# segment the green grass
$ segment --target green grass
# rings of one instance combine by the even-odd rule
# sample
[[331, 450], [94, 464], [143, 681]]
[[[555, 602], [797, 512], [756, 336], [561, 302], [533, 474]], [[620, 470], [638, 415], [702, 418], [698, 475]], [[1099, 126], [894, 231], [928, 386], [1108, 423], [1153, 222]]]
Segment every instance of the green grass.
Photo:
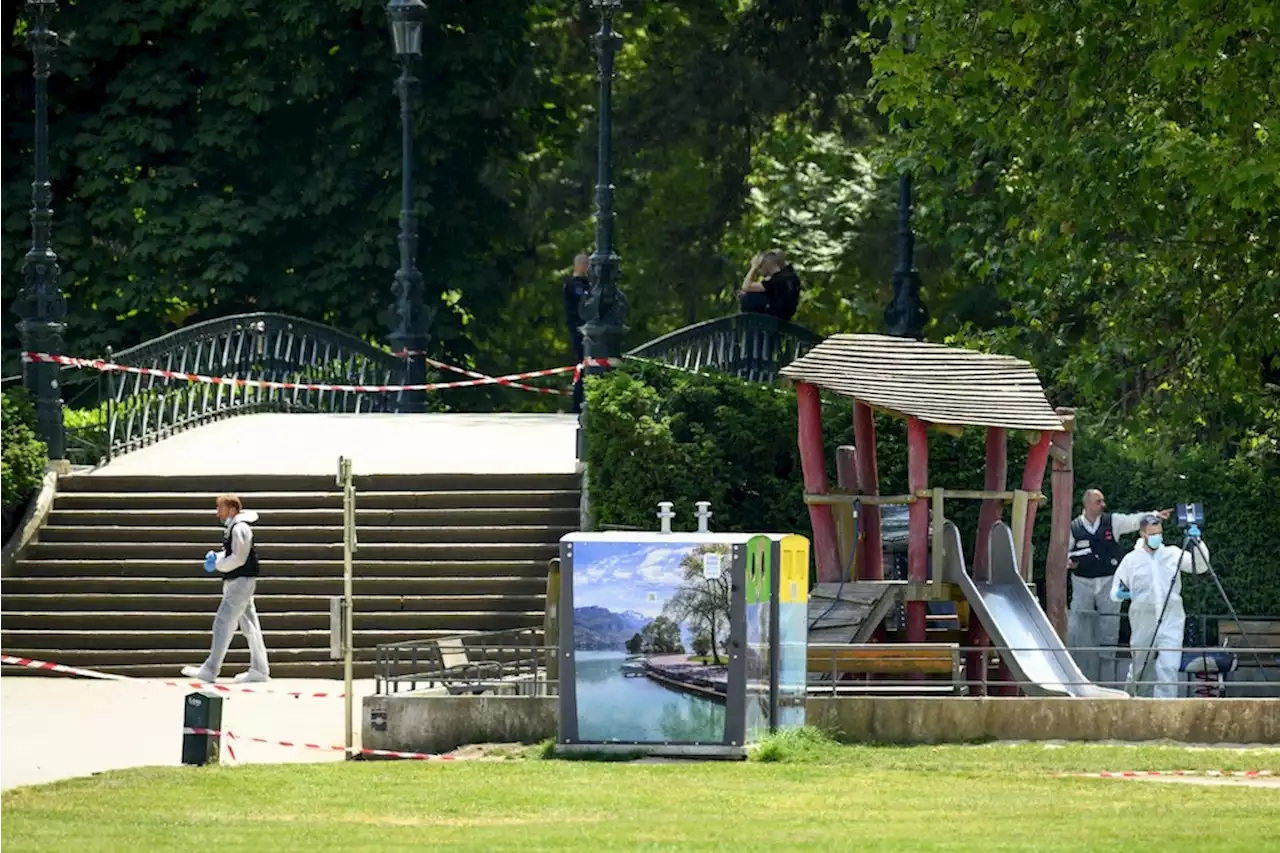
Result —
[[2, 840], [5, 851], [215, 850], [228, 851], [455, 850], [459, 851], [758, 850], [859, 851], [1134, 850], [1280, 850], [1280, 789], [1102, 780], [1059, 774], [1124, 769], [1268, 769], [1280, 764], [1276, 751], [1195, 750], [1161, 747], [1044, 746], [838, 747], [808, 732], [766, 742], [771, 761], [626, 764], [547, 760], [507, 760], [443, 763], [387, 762], [130, 770], [11, 791], [3, 796]]

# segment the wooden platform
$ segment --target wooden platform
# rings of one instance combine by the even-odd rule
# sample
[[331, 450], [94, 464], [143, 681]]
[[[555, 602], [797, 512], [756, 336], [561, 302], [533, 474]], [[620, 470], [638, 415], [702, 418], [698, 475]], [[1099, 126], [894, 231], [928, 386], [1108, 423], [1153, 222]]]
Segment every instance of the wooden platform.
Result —
[[843, 584], [833, 583], [818, 584], [810, 592], [808, 604], [808, 643], [813, 644], [851, 644], [867, 643], [896, 601], [898, 591], [905, 585], [901, 582], [850, 581]]

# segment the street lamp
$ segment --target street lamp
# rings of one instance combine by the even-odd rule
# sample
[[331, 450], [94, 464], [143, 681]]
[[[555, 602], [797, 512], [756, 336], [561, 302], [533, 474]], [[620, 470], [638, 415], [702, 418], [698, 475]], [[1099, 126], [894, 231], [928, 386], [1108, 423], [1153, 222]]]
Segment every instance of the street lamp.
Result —
[[[628, 311], [627, 298], [617, 287], [620, 259], [615, 250], [613, 236], [614, 226], [611, 135], [614, 59], [623, 39], [612, 28], [613, 18], [621, 6], [621, 0], [593, 0], [593, 6], [600, 12], [601, 26], [595, 37], [600, 88], [599, 97], [598, 174], [596, 187], [595, 248], [590, 258], [591, 290], [581, 303], [582, 330], [585, 356], [589, 359], [617, 358], [621, 355]], [[599, 373], [609, 368], [602, 366], [590, 366], [586, 373]]]
[[[56, 48], [57, 34], [48, 28], [57, 0], [26, 0], [25, 6], [29, 17], [28, 42], [32, 51], [35, 88], [34, 180], [32, 184], [31, 247], [24, 260], [23, 270], [24, 284], [14, 301], [23, 351], [62, 354], [67, 302], [59, 287], [60, 270], [57, 256], [51, 247], [52, 193], [48, 164], [48, 103], [47, 82], [50, 75], [50, 61]], [[48, 363], [23, 362], [24, 385], [35, 401], [38, 436], [47, 443], [49, 459], [62, 459], [66, 456], [59, 365]]]
[[[406, 384], [424, 384], [426, 380], [425, 352], [431, 315], [424, 304], [422, 275], [416, 266], [418, 236], [417, 221], [413, 211], [412, 130], [411, 91], [417, 80], [412, 74], [412, 63], [422, 52], [422, 32], [426, 9], [422, 0], [391, 0], [386, 7], [394, 51], [402, 69], [396, 85], [400, 100], [402, 131], [402, 203], [399, 221], [400, 264], [393, 283], [395, 299], [390, 340], [394, 349], [402, 355], [405, 365], [404, 376]], [[424, 391], [402, 392], [400, 411], [425, 412], [426, 396]]]
[[[914, 264], [914, 236], [911, 220], [912, 195], [910, 173], [904, 171], [899, 180], [899, 260], [893, 274], [893, 296], [883, 315], [888, 335], [922, 340], [929, 315], [920, 295], [920, 279]], [[916, 44], [916, 34], [909, 30], [905, 37], [905, 50], [908, 54], [914, 51]]]

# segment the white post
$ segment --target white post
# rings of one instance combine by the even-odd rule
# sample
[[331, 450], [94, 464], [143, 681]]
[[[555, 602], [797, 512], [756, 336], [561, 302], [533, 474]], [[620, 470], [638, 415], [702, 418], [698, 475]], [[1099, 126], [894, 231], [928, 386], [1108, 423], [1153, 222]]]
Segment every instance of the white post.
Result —
[[356, 535], [355, 490], [353, 481], [351, 460], [340, 456], [339, 463], [339, 480], [343, 489], [343, 523], [344, 623], [343, 628], [344, 674], [345, 737], [346, 755], [349, 760], [354, 756], [353, 695], [353, 556], [357, 546]]
[[702, 533], [709, 533], [709, 521], [712, 516], [709, 501], [696, 501], [697, 532]]
[[674, 503], [670, 501], [661, 501], [659, 504], [659, 512], [656, 514], [660, 521], [660, 533], [669, 534], [672, 532], [671, 524], [672, 520], [675, 516], [673, 509]]

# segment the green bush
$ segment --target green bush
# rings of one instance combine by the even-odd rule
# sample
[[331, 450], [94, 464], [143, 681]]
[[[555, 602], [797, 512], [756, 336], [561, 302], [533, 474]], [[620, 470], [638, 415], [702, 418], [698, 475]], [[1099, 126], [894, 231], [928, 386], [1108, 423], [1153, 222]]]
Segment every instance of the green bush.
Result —
[[[587, 450], [591, 506], [595, 522], [655, 529], [658, 501], [675, 501], [676, 529], [694, 529], [694, 501], [711, 500], [714, 530], [810, 532], [797, 448], [797, 417], [794, 391], [751, 384], [723, 376], [694, 374], [635, 361], [625, 368], [588, 382]], [[1101, 488], [1117, 512], [1164, 508], [1180, 501], [1201, 501], [1209, 518], [1206, 533], [1215, 569], [1241, 615], [1280, 615], [1280, 572], [1273, 539], [1280, 528], [1280, 473], [1274, 460], [1222, 460], [1188, 448], [1175, 457], [1111, 443], [1088, 432], [1087, 411], [1079, 413], [1084, 422], [1074, 438], [1075, 506], [1084, 487]], [[930, 433], [929, 481], [959, 490], [984, 487], [985, 452], [983, 430], [970, 428], [961, 437]], [[906, 492], [905, 423], [900, 419], [877, 415], [878, 464], [882, 494]], [[824, 400], [823, 419], [829, 479], [835, 483], [835, 447], [853, 443], [851, 401], [833, 396]], [[1226, 611], [1209, 579], [1187, 579], [1183, 590], [1189, 612], [1221, 613]], [[978, 511], [977, 501], [950, 501], [946, 511], [965, 534], [966, 547], [971, 548]], [[1029, 445], [1028, 436], [1013, 433], [1009, 440], [1009, 487], [1019, 487]], [[1043, 583], [1050, 506], [1040, 508], [1035, 533], [1035, 578]], [[1048, 470], [1042, 488], [1050, 491]], [[1171, 529], [1169, 539], [1181, 541]]]
[[0, 490], [2, 494], [0, 510], [3, 526], [3, 539], [7, 540], [30, 499], [40, 484], [47, 461], [47, 445], [36, 437], [34, 411], [24, 392], [18, 389], [0, 394], [0, 458]]

